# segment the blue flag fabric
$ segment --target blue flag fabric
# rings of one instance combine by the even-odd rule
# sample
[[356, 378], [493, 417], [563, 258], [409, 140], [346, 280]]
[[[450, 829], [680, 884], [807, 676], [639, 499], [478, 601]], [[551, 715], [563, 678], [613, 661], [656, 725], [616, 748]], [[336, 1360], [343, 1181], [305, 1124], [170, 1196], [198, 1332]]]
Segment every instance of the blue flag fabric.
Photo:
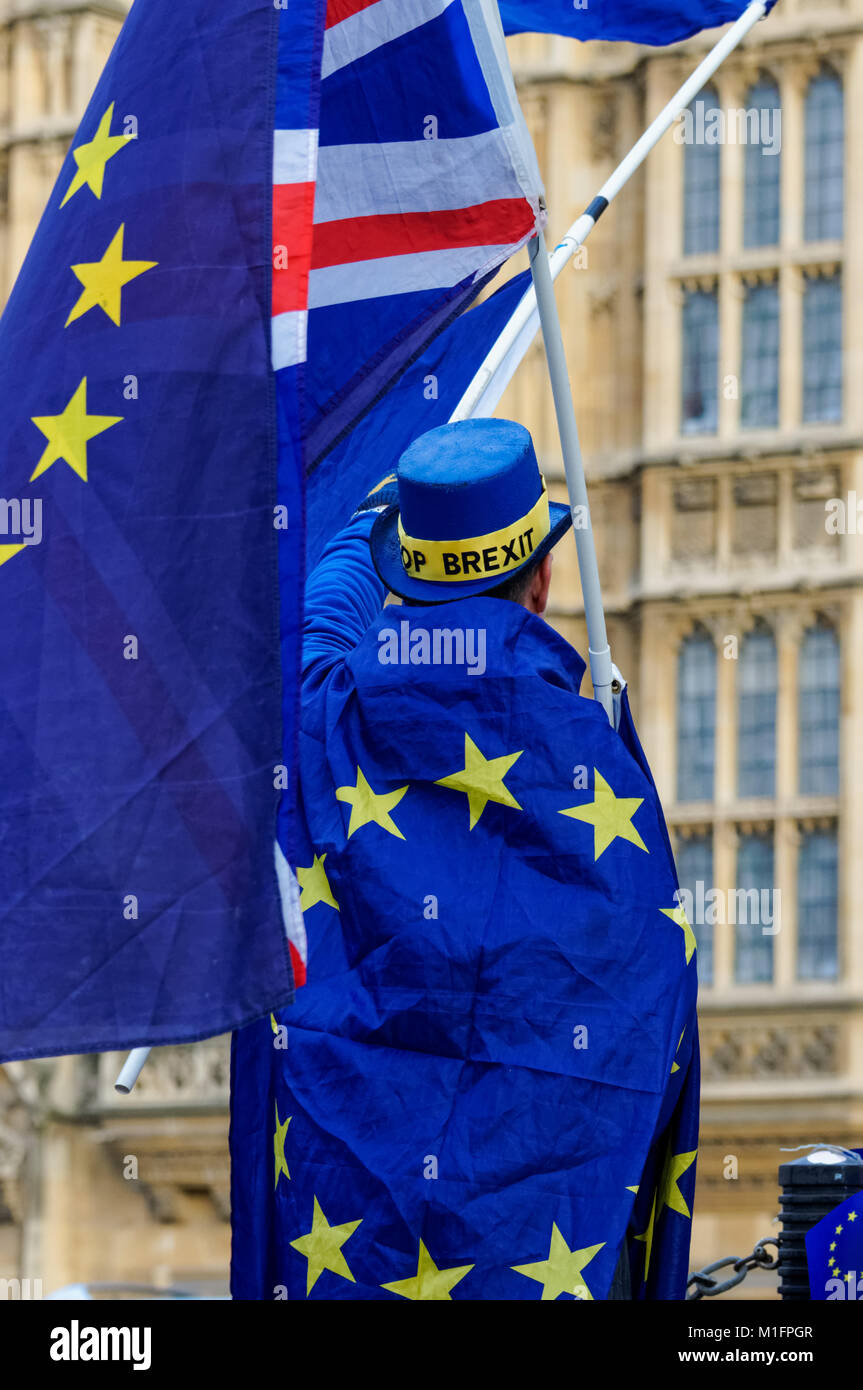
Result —
[[811, 1297], [812, 1301], [863, 1301], [863, 1193], [857, 1192], [838, 1205], [807, 1232], [805, 1239]]
[[634, 1297], [683, 1298], [695, 1171], [698, 1090], [694, 938], [675, 897], [677, 883], [661, 809], [625, 708], [621, 735], [611, 729], [598, 703], [579, 696], [583, 661], [549, 626], [517, 605], [490, 598], [459, 600], [431, 610], [386, 607], [368, 556], [369, 513], [361, 513], [326, 550], [307, 587], [301, 754], [302, 815], [307, 841], [297, 870], [309, 943], [309, 976], [293, 1007], [235, 1035], [232, 1078], [233, 1292], [238, 1299], [606, 1299], [624, 1247], [629, 1252]]
[[[647, 0], [585, 0], [581, 4], [570, 0], [498, 0], [505, 33], [542, 32], [568, 36], [583, 40], [627, 41], [640, 44], [661, 46], [677, 42], [698, 32], [737, 20], [747, 7], [750, 0]], [[777, 0], [769, 0], [768, 12]]]
[[[275, 436], [269, 353], [273, 115], [278, 15], [270, 0], [139, 0], [130, 13], [73, 143], [0, 325], [0, 409], [4, 423], [3, 495], [42, 505], [42, 541], [0, 546], [0, 885], [0, 1059], [183, 1041], [224, 1031], [291, 999], [293, 986], [274, 866], [276, 799], [273, 769], [281, 763]], [[300, 574], [281, 596], [293, 618], [294, 666], [297, 662]]]
[[306, 554], [308, 570], [313, 569], [337, 527], [350, 516], [358, 497], [365, 495], [386, 472], [394, 471], [405, 448], [423, 433], [448, 421], [487, 352], [491, 348], [530, 285], [530, 271], [524, 271], [508, 280], [491, 296], [456, 318], [432, 343], [332, 452], [309, 470], [306, 483], [307, 513]]

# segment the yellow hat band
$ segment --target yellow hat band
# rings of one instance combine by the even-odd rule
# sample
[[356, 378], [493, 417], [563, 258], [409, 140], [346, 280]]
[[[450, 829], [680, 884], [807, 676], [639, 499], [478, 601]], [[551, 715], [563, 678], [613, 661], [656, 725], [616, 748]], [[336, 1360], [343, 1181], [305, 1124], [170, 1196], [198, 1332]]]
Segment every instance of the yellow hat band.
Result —
[[536, 548], [549, 535], [550, 521], [546, 482], [542, 478], [542, 491], [537, 502], [527, 514], [504, 528], [483, 535], [461, 540], [431, 540], [409, 537], [404, 530], [399, 516], [398, 525], [402, 563], [407, 574], [413, 578], [437, 582], [462, 582], [499, 574], [503, 576], [527, 562]]

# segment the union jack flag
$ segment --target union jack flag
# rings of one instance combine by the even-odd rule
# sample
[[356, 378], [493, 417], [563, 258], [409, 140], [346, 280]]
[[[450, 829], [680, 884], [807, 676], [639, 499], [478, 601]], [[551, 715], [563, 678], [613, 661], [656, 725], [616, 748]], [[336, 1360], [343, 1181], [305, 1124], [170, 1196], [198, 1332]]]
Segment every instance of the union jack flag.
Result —
[[[327, 6], [290, 7], [282, 14], [274, 153], [273, 245], [288, 248], [284, 273], [276, 255], [273, 282], [273, 364], [278, 372], [307, 359], [306, 467], [313, 467], [440, 329], [464, 308], [491, 274], [531, 236], [541, 216], [542, 186], [532, 146], [516, 100], [494, 0], [331, 0]], [[320, 91], [302, 82], [308, 58], [320, 52]]]

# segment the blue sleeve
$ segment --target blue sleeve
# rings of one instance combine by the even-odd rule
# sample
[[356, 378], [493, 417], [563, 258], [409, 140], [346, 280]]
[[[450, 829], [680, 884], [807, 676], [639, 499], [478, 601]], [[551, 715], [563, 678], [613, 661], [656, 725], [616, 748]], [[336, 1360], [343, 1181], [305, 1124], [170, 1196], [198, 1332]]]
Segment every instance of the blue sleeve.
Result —
[[314, 685], [339, 661], [351, 652], [383, 606], [386, 590], [372, 564], [368, 537], [379, 512], [370, 510], [358, 514], [330, 541], [306, 584], [303, 641], [302, 677], [304, 690]]

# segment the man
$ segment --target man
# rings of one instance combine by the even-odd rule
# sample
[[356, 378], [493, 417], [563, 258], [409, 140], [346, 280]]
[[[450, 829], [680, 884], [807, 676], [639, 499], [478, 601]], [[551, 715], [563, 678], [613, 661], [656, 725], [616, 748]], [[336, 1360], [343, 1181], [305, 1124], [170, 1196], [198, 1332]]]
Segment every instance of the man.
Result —
[[[234, 1297], [541, 1299], [628, 1297], [631, 1267], [633, 1296], [682, 1297], [694, 1173], [695, 997], [694, 939], [675, 898], [676, 880], [662, 814], [624, 705], [617, 733], [598, 704], [579, 695], [584, 662], [544, 621], [554, 546], [571, 525], [568, 507], [550, 501], [527, 430], [509, 421], [479, 420], [441, 427], [418, 439], [330, 545], [307, 584], [302, 699], [299, 887], [309, 942], [309, 979], [292, 1010], [238, 1036], [234, 1062]], [[387, 589], [404, 603], [383, 606]]]

